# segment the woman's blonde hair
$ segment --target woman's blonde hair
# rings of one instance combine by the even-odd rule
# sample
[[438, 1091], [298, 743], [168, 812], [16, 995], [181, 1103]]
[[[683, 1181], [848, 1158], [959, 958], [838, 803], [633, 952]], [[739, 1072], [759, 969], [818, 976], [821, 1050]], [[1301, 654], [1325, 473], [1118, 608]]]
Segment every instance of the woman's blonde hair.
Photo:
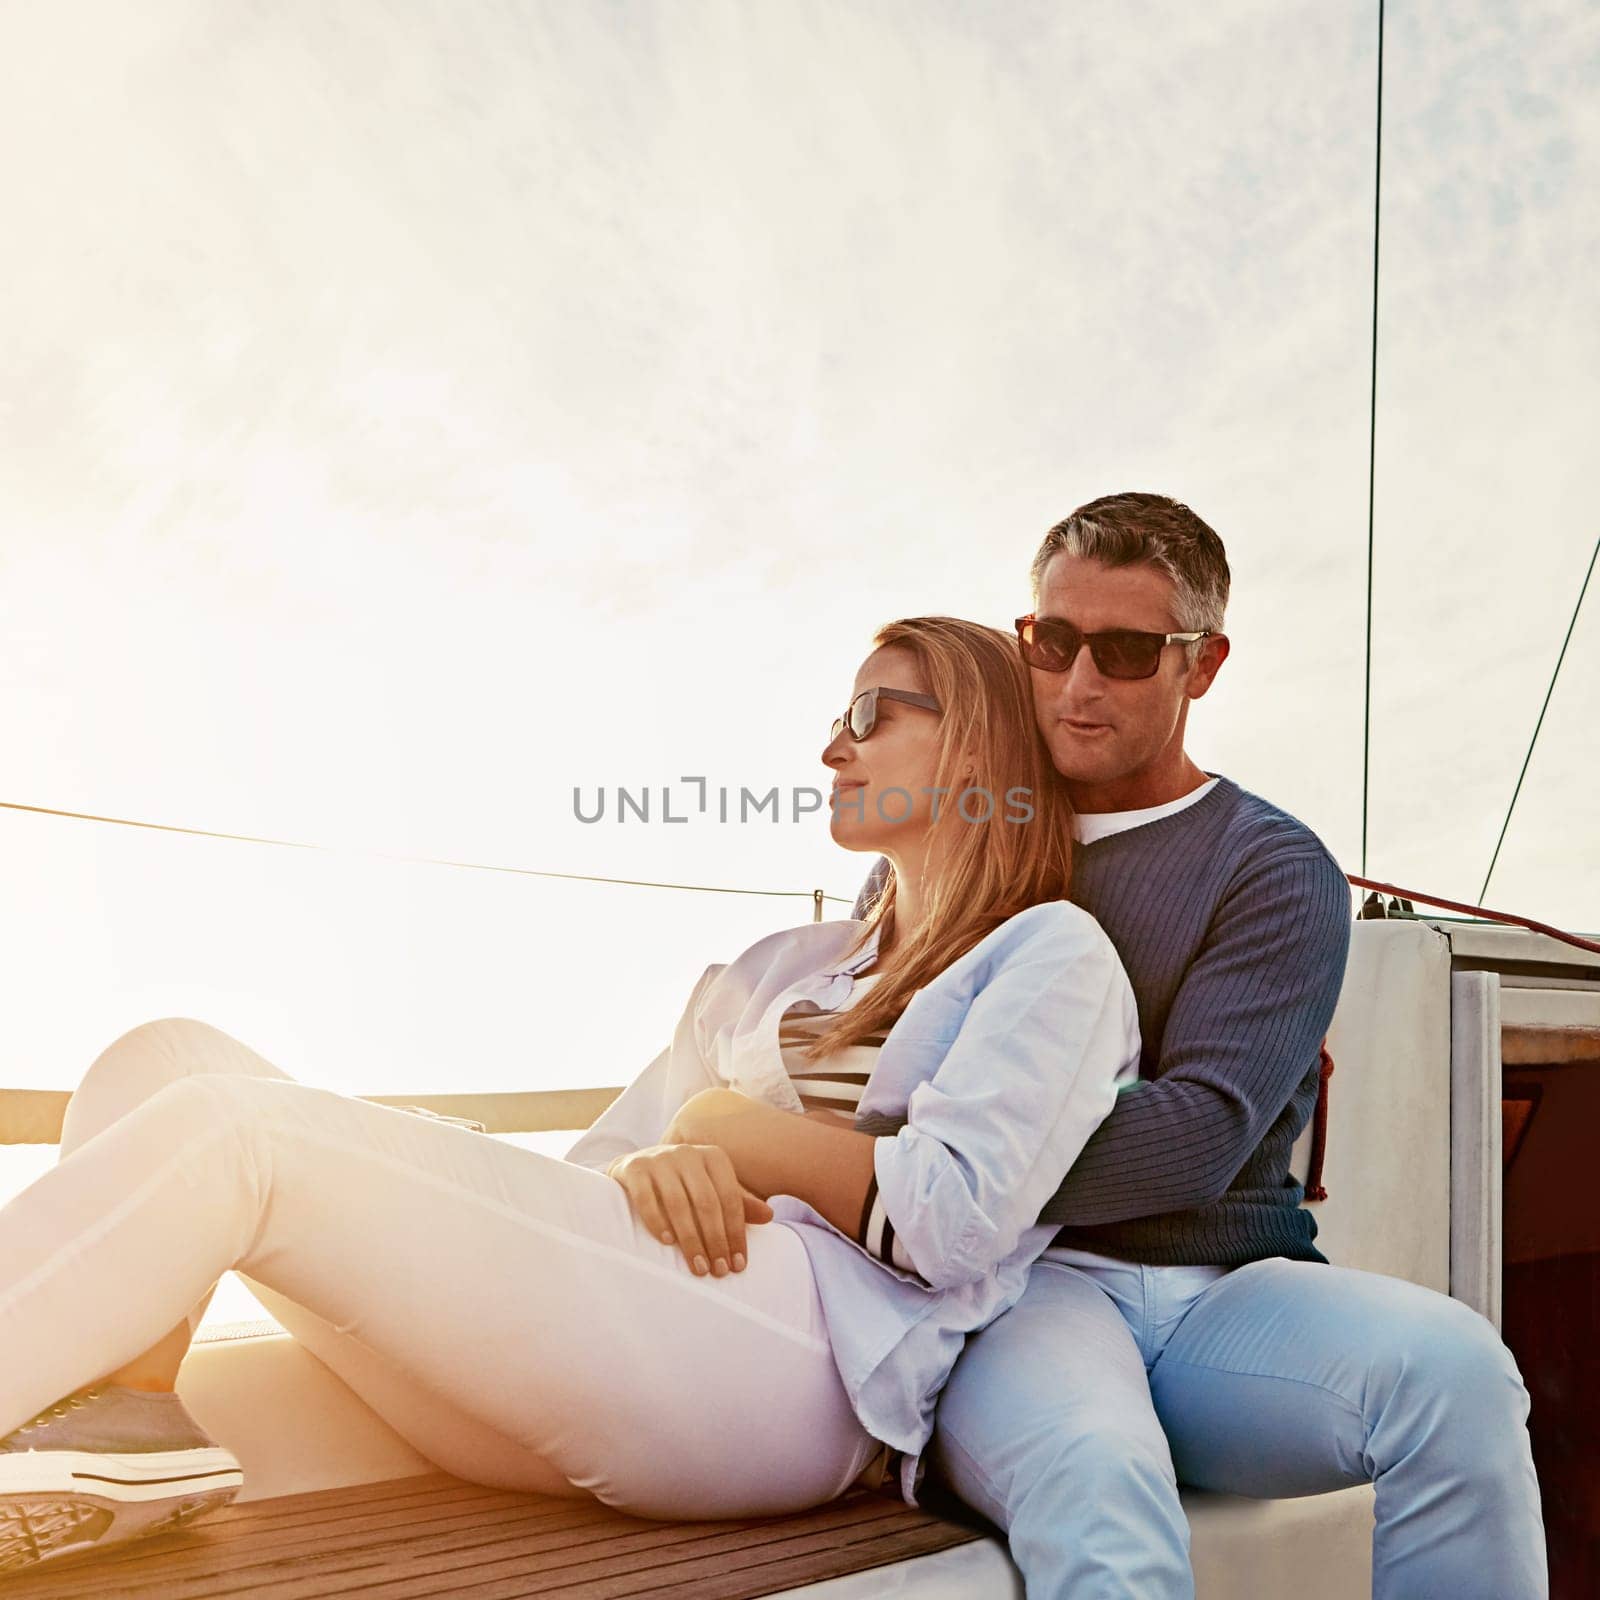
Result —
[[[1065, 787], [1035, 726], [1029, 673], [1013, 636], [980, 624], [944, 615], [896, 620], [877, 631], [873, 646], [902, 648], [916, 660], [925, 686], [941, 706], [933, 785], [946, 789], [928, 837], [938, 841], [940, 865], [927, 885], [922, 924], [896, 940], [892, 952], [878, 965], [879, 979], [860, 1000], [824, 1025], [804, 1053], [815, 1060], [890, 1028], [915, 993], [1020, 909], [1067, 896], [1071, 871], [1072, 813]], [[897, 887], [892, 873], [847, 956], [862, 949], [876, 930], [892, 931]], [[956, 804], [967, 787], [989, 795], [989, 820], [968, 821]], [[1012, 790], [1026, 791], [1018, 803], [1007, 804]], [[982, 814], [982, 802], [972, 801], [967, 814]]]

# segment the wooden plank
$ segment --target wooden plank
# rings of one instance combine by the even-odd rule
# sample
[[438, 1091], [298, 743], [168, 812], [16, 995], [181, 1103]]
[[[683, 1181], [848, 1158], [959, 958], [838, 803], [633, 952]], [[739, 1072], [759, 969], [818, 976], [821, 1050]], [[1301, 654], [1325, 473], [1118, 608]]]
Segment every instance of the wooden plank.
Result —
[[394, 1106], [418, 1106], [446, 1115], [464, 1117], [484, 1123], [487, 1133], [525, 1133], [587, 1128], [621, 1094], [621, 1087], [445, 1094], [363, 1096], [376, 1103]]
[[[615, 1586], [603, 1591], [609, 1595], [663, 1595], [698, 1600], [749, 1600], [843, 1575], [843, 1571], [860, 1572], [929, 1554], [975, 1540], [980, 1535], [954, 1524], [931, 1521], [922, 1525], [896, 1528], [869, 1541], [850, 1544], [847, 1553], [834, 1545], [807, 1552], [781, 1552], [772, 1563], [754, 1564], [734, 1570], [700, 1570], [677, 1577], [668, 1569], [649, 1574], [640, 1586], [625, 1590]], [[598, 1600], [601, 1591], [584, 1588], [573, 1590], [540, 1590], [570, 1600]], [[841, 1569], [841, 1557], [848, 1554], [849, 1569]]]
[[[486, 1590], [474, 1584], [449, 1591], [477, 1600], [507, 1600], [531, 1592], [562, 1596], [566, 1600], [622, 1600], [626, 1597], [660, 1594], [690, 1596], [695, 1600], [745, 1600], [964, 1543], [978, 1536], [970, 1530], [928, 1518], [901, 1506], [861, 1527], [843, 1529], [831, 1524], [801, 1536], [773, 1537], [715, 1551], [686, 1545], [671, 1553], [674, 1559], [639, 1562], [601, 1574], [598, 1563], [561, 1574], [565, 1582], [532, 1590], [499, 1586]], [[420, 1590], [406, 1600], [422, 1600]]]
[[[640, 1523], [628, 1518], [629, 1531], [592, 1530], [589, 1538], [560, 1542], [507, 1540], [481, 1552], [487, 1559], [466, 1564], [418, 1563], [410, 1546], [395, 1578], [382, 1592], [393, 1600], [411, 1600], [439, 1594], [470, 1595], [473, 1600], [507, 1600], [529, 1593], [573, 1593], [591, 1597], [648, 1592], [660, 1570], [701, 1574], [741, 1560], [750, 1549], [802, 1540], [837, 1551], [850, 1546], [848, 1531], [852, 1522], [875, 1522], [897, 1517], [905, 1508], [884, 1500], [868, 1506], [838, 1502], [820, 1511], [744, 1524]], [[281, 1600], [309, 1600], [310, 1593], [345, 1593], [347, 1587], [287, 1594]], [[262, 1594], [280, 1600], [280, 1591], [274, 1588]]]
[[[587, 1128], [621, 1093], [620, 1087], [534, 1091], [360, 1096], [370, 1102], [394, 1107], [417, 1106], [444, 1115], [462, 1117], [483, 1123], [487, 1133], [531, 1133]], [[0, 1088], [0, 1144], [58, 1144], [70, 1092]]]
[[[490, 1489], [437, 1473], [330, 1490], [314, 1491], [232, 1506], [179, 1535], [145, 1539], [114, 1547], [104, 1555], [83, 1558], [89, 1571], [106, 1574], [150, 1562], [160, 1563], [177, 1553], [208, 1559], [225, 1541], [234, 1550], [256, 1533], [326, 1527], [362, 1515], [375, 1515], [380, 1527], [397, 1527], [436, 1505], [447, 1512], [454, 1506], [467, 1505], [478, 1510], [492, 1509], [504, 1502], [523, 1504], [529, 1498], [510, 1491]], [[20, 1591], [19, 1586], [35, 1582], [49, 1585], [57, 1572], [64, 1577], [77, 1570], [76, 1558], [41, 1569], [36, 1577], [11, 1579], [4, 1591], [8, 1600]]]
[[1543, 1065], [1600, 1064], [1600, 1028], [1580, 1026], [1548, 1026], [1514, 1024], [1503, 1026], [1501, 1051], [1503, 1065]]
[[65, 1091], [0, 1089], [0, 1144], [58, 1144], [70, 1092]]
[[594, 1502], [499, 1494], [492, 1503], [447, 1501], [436, 1518], [425, 1503], [390, 1507], [384, 1515], [312, 1522], [309, 1516], [253, 1527], [225, 1511], [198, 1524], [191, 1534], [135, 1543], [112, 1565], [104, 1564], [96, 1593], [173, 1596], [231, 1594], [286, 1589], [307, 1572], [316, 1573], [314, 1592], [337, 1592], [337, 1575], [348, 1570], [360, 1572], [390, 1559], [390, 1551], [404, 1549], [407, 1560], [431, 1549], [456, 1552], [499, 1541], [513, 1533], [537, 1533], [554, 1544], [603, 1536], [613, 1514]]
[[107, 1578], [123, 1592], [153, 1592], [178, 1597], [196, 1590], [211, 1596], [247, 1591], [267, 1578], [286, 1583], [303, 1571], [314, 1571], [325, 1592], [331, 1592], [331, 1574], [368, 1567], [374, 1550], [382, 1551], [400, 1537], [411, 1554], [436, 1550], [460, 1554], [515, 1533], [583, 1539], [605, 1530], [609, 1513], [591, 1503], [552, 1499], [531, 1510], [523, 1496], [518, 1504], [498, 1505], [455, 1501], [434, 1507], [424, 1504], [317, 1523], [308, 1518], [275, 1526], [230, 1530], [226, 1536], [227, 1576], [218, 1578], [216, 1557], [223, 1544], [213, 1518], [196, 1528], [196, 1540], [156, 1554], [135, 1555], [135, 1545]]
[[225, 1510], [184, 1532], [136, 1542], [118, 1551], [72, 1558], [4, 1583], [5, 1600], [310, 1600], [346, 1594], [365, 1600], [417, 1600], [439, 1594], [486, 1600], [550, 1593], [577, 1600], [658, 1594], [696, 1600], [743, 1600], [965, 1543], [978, 1535], [878, 1494], [856, 1492], [826, 1506], [790, 1517], [675, 1524], [630, 1517], [588, 1500], [557, 1499], [486, 1488], [440, 1474], [253, 1502]]
[[140, 1588], [139, 1594], [180, 1600], [257, 1594], [275, 1600], [308, 1600], [355, 1591], [369, 1593], [381, 1582], [381, 1593], [402, 1600], [417, 1594], [473, 1592], [481, 1596], [525, 1592], [530, 1573], [545, 1581], [574, 1569], [594, 1577], [614, 1569], [633, 1572], [658, 1564], [677, 1545], [715, 1552], [768, 1536], [766, 1523], [664, 1523], [628, 1518], [600, 1507], [557, 1501], [569, 1513], [552, 1516], [545, 1501], [530, 1521], [459, 1530], [440, 1536], [414, 1533], [408, 1526], [365, 1538], [360, 1545], [303, 1559], [256, 1561], [240, 1582], [241, 1556], [230, 1547], [227, 1578], [198, 1576], [191, 1582], [166, 1579], [158, 1589]]

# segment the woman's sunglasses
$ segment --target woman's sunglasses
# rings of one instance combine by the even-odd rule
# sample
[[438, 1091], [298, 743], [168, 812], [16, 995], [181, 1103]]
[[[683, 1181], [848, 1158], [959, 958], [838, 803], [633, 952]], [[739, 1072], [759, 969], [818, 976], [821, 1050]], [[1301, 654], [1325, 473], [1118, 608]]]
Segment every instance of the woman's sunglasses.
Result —
[[1029, 666], [1050, 672], [1069, 671], [1081, 648], [1087, 644], [1098, 672], [1111, 679], [1140, 680], [1154, 676], [1159, 667], [1162, 649], [1170, 643], [1191, 643], [1209, 636], [1213, 630], [1165, 633], [1118, 629], [1086, 634], [1064, 619], [1038, 617], [1032, 613], [1014, 621], [1023, 658]]
[[830, 742], [838, 737], [841, 732], [848, 732], [852, 740], [859, 742], [866, 739], [873, 731], [876, 724], [879, 699], [896, 701], [937, 711], [941, 709], [937, 700], [929, 695], [880, 687], [872, 687], [862, 691], [853, 698], [845, 714], [834, 720], [831, 727]]

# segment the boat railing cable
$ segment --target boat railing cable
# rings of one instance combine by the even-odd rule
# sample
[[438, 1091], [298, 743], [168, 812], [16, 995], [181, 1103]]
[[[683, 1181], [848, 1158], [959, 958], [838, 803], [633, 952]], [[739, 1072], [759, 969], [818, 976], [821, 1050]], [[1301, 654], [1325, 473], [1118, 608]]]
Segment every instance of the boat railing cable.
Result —
[[1596, 541], [1560, 651], [1538, 716], [1480, 893], [1480, 900], [1487, 892], [1532, 756], [1558, 678], [1600, 553], [1600, 534]]
[[1347, 873], [1347, 880], [1353, 885], [1406, 902], [1416, 902], [1496, 923], [1525, 928], [1587, 951], [1600, 953], [1600, 940], [1591, 939], [1559, 929], [1543, 922], [1513, 913], [1503, 912], [1468, 903], [1460, 902]]
[[0, 801], [0, 809], [179, 834], [275, 847], [354, 855], [409, 864], [573, 881], [689, 891], [808, 899], [813, 903], [814, 920], [821, 921], [824, 901], [852, 905], [848, 899], [819, 890], [775, 890], [622, 878], [398, 854], [355, 847], [334, 846], [159, 823], [55, 808]]

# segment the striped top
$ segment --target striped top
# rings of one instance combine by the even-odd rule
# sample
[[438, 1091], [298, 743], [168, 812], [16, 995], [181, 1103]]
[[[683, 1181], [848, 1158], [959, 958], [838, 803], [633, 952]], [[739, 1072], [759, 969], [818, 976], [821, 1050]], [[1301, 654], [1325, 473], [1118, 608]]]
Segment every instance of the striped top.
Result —
[[[856, 975], [848, 997], [838, 1011], [825, 1011], [813, 1000], [799, 1000], [784, 1013], [778, 1025], [778, 1047], [805, 1110], [828, 1110], [853, 1120], [889, 1029], [880, 1029], [845, 1050], [837, 1050], [817, 1062], [800, 1052], [839, 1011], [849, 1010], [883, 974]], [[861, 1214], [861, 1226], [856, 1232], [856, 1241], [881, 1261], [890, 1261], [903, 1272], [915, 1272], [917, 1266], [895, 1234], [874, 1175]]]
[[[813, 1000], [801, 1000], [784, 1013], [779, 1026], [779, 1043], [785, 1067], [805, 1109], [834, 1111], [852, 1120], [888, 1030], [875, 1031], [866, 1040], [817, 1060], [802, 1054], [804, 1047], [812, 1043], [837, 1012], [823, 1009]], [[850, 993], [838, 1010], [849, 1009], [879, 979], [879, 973], [855, 977]]]
[[[852, 1121], [887, 1034], [887, 1030], [874, 1031], [865, 1040], [815, 1061], [801, 1053], [804, 1046], [814, 1040], [837, 1011], [824, 1010], [811, 1000], [802, 1000], [789, 1009], [780, 1020], [779, 1039], [785, 1067], [806, 1111], [822, 1110], [836, 1113]], [[916, 1273], [915, 1264], [894, 1231], [874, 1176], [870, 1184], [856, 1238], [873, 1255], [907, 1272]], [[858, 1001], [881, 974], [855, 975], [852, 990], [837, 1010], [845, 1010]]]

